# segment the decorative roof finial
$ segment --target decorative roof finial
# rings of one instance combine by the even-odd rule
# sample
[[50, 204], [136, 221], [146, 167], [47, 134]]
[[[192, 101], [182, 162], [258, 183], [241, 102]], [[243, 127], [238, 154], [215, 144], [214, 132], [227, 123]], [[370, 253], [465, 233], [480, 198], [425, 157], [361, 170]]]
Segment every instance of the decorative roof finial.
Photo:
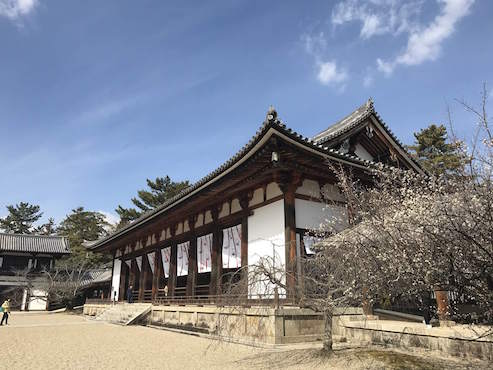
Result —
[[278, 120], [277, 119], [277, 112], [273, 106], [271, 104], [267, 113], [267, 114], [266, 118], [269, 122]]
[[368, 99], [366, 105], [369, 110], [373, 110], [374, 108], [374, 102], [372, 97], [368, 97], [370, 98]]

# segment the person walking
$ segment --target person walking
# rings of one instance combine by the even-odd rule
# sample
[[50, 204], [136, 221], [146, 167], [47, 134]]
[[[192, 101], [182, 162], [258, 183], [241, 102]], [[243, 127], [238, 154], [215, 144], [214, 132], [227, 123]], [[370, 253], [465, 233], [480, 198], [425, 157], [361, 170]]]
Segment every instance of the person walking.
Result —
[[129, 303], [133, 303], [133, 295], [132, 297], [133, 291], [133, 287], [134, 286], [130, 285], [127, 290], [127, 302]]
[[2, 326], [5, 319], [5, 324], [8, 325], [8, 320], [10, 312], [10, 299], [6, 299], [8, 300], [5, 300], [1, 307], [3, 312], [3, 314], [0, 324]]

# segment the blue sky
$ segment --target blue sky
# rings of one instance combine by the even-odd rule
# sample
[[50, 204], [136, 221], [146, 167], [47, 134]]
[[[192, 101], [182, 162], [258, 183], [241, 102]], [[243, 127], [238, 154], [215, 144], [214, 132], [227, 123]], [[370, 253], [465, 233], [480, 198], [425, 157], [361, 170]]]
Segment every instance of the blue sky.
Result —
[[274, 105], [288, 126], [307, 136], [313, 135], [348, 113], [372, 96], [377, 110], [401, 140], [410, 144], [413, 139], [412, 133], [432, 123], [443, 123], [446, 118], [446, 102], [450, 103], [459, 135], [468, 135], [474, 122], [453, 100], [460, 97], [476, 104], [483, 81], [493, 88], [493, 2], [485, 0], [460, 0], [284, 1], [134, 1], [0, 0], [0, 216], [5, 214], [5, 205], [25, 201], [40, 205], [46, 217], [53, 216], [58, 223], [72, 208], [79, 207], [112, 213], [118, 204], [130, 206], [130, 199], [145, 183], [145, 179], [168, 174], [175, 180], [197, 180], [225, 161], [245, 144], [262, 123], [269, 105]]

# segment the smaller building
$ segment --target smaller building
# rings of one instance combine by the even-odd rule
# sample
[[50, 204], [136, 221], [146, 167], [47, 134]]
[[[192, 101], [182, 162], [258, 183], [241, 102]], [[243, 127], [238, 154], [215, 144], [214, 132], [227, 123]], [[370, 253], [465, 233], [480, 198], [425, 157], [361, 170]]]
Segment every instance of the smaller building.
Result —
[[67, 239], [63, 237], [54, 236], [11, 234], [0, 233], [0, 302], [7, 298], [11, 298], [11, 305], [13, 309], [28, 310], [45, 310], [48, 306], [48, 299], [46, 291], [42, 287], [42, 272], [51, 269], [55, 266], [56, 260], [66, 255], [70, 254], [69, 243]]

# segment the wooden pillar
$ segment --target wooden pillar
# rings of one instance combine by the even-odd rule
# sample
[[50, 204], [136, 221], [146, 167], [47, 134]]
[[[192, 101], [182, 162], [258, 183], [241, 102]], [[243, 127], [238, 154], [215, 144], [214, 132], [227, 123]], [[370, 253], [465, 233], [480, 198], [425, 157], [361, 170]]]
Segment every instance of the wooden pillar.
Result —
[[441, 326], [446, 326], [450, 321], [450, 315], [451, 311], [449, 299], [449, 295], [448, 290], [440, 287], [435, 289], [435, 295], [437, 303], [437, 311], [439, 320]]
[[278, 183], [284, 195], [285, 235], [286, 276], [287, 294], [287, 299], [296, 299], [296, 228], [295, 205], [295, 192], [301, 182], [300, 176], [296, 173], [292, 174], [287, 172], [281, 172], [278, 176]]
[[[169, 269], [168, 288], [168, 296], [175, 296], [175, 291], [177, 280], [177, 245], [174, 239], [171, 246], [170, 265]], [[176, 229], [176, 225], [171, 226], [171, 237], [174, 238]]]
[[135, 267], [136, 263], [135, 259], [131, 259], [130, 262], [130, 274], [129, 283], [132, 287], [132, 291], [135, 288], [136, 278], [135, 270], [136, 266]]
[[222, 291], [221, 285], [222, 271], [222, 231], [218, 224], [219, 207], [214, 206], [211, 210], [211, 213], [213, 221], [213, 243], [211, 257], [211, 277], [209, 289], [209, 295], [220, 295]]
[[154, 251], [154, 257], [155, 255], [154, 262], [154, 271], [152, 283], [152, 300], [156, 299], [159, 286], [159, 282], [161, 277], [161, 264], [159, 263], [160, 257], [160, 251], [159, 249]]
[[139, 301], [143, 301], [144, 299], [144, 295], [145, 285], [147, 278], [147, 265], [146, 261], [147, 257], [144, 253], [141, 257], [142, 257], [142, 261], [140, 274], [139, 291]]
[[241, 275], [242, 283], [244, 287], [244, 293], [248, 295], [248, 224], [249, 208], [248, 208], [250, 197], [246, 195], [240, 199], [240, 205], [242, 209], [241, 234], [241, 267], [242, 271]]
[[120, 280], [119, 285], [120, 283], [119, 292], [119, 299], [117, 300], [121, 301], [125, 300], [126, 289], [125, 284], [127, 277], [128, 274], [129, 276], [129, 269], [125, 261], [122, 256], [121, 269]]
[[195, 227], [196, 217], [190, 217], [188, 221], [191, 234], [189, 249], [188, 265], [187, 288], [187, 296], [195, 296], [196, 285], [197, 281], [198, 268], [197, 261], [197, 239], [195, 233]]

